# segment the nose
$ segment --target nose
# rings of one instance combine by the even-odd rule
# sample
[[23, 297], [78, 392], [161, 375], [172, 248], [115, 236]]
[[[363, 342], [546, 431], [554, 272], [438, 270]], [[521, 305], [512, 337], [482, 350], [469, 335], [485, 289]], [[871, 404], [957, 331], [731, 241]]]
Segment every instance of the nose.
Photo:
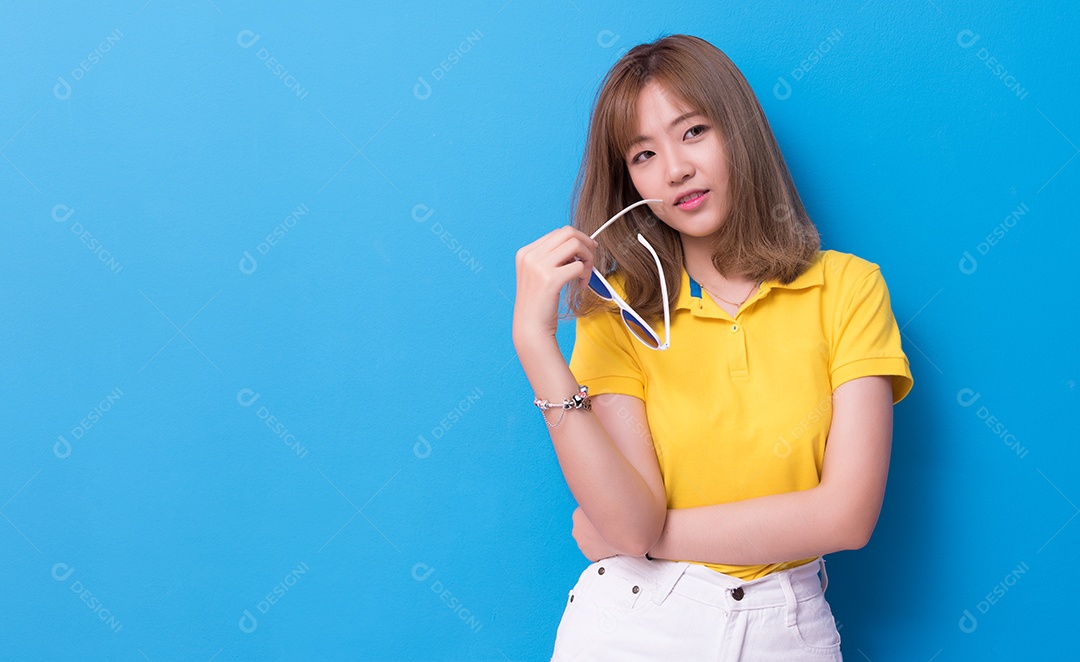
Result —
[[693, 164], [677, 150], [669, 152], [667, 163], [667, 168], [669, 180], [673, 184], [678, 184], [692, 176], [694, 172]]

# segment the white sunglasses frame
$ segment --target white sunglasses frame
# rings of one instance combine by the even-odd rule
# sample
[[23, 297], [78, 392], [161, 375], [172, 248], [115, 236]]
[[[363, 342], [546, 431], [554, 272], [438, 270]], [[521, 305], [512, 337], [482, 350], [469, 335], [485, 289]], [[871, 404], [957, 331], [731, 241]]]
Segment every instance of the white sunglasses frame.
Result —
[[[637, 233], [637, 238], [640, 243], [645, 246], [653, 257], [657, 267], [661, 286], [664, 320], [664, 335], [662, 344], [660, 336], [653, 327], [649, 324], [620, 297], [614, 288], [594, 266], [593, 273], [607, 288], [611, 295], [611, 299], [621, 310], [630, 314], [641, 327], [649, 332], [656, 339], [658, 346], [653, 347], [644, 342], [631, 327], [629, 321], [620, 314], [621, 318], [633, 337], [651, 350], [661, 351], [670, 347], [669, 298], [663, 269], [657, 253], [641, 233]], [[610, 224], [637, 206], [651, 202], [664, 202], [659, 199], [643, 199], [628, 206], [613, 216], [590, 235], [593, 239]]]

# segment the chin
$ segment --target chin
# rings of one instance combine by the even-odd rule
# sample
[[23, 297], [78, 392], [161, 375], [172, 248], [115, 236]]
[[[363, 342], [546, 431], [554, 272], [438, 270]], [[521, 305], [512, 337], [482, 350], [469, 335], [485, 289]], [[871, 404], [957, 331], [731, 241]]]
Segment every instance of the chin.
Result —
[[708, 223], [696, 223], [685, 225], [678, 230], [683, 234], [695, 238], [706, 238], [714, 235], [721, 230], [724, 224], [721, 222], [710, 222]]

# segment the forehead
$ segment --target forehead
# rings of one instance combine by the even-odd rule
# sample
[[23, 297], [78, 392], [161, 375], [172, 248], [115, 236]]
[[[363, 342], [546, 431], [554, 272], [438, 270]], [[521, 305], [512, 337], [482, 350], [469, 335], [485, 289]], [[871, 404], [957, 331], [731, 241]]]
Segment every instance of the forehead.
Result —
[[665, 85], [650, 80], [639, 92], [633, 104], [633, 110], [627, 114], [625, 125], [616, 140], [623, 152], [634, 148], [641, 143], [668, 132], [690, 117], [701, 115], [700, 111], [674, 93]]
[[635, 122], [638, 129], [654, 125], [666, 126], [669, 121], [675, 117], [684, 113], [698, 110], [674, 93], [667, 86], [653, 79], [640, 90], [637, 97]]
[[633, 89], [633, 84], [616, 93], [613, 105], [609, 109], [608, 135], [613, 158], [623, 159], [626, 152], [634, 147], [642, 136], [652, 137], [666, 133], [672, 121], [684, 113], [695, 111], [706, 117], [710, 116], [692, 103], [687, 102], [683, 97], [672, 91], [671, 85], [652, 77], [637, 89]]

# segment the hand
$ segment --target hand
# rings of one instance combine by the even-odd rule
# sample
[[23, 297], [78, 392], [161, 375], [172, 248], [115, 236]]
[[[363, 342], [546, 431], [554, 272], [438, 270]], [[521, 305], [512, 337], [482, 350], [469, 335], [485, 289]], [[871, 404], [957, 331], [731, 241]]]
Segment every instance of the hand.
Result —
[[587, 281], [591, 276], [594, 260], [593, 251], [598, 244], [586, 234], [570, 226], [564, 226], [552, 231], [518, 250], [515, 257], [517, 276], [517, 290], [514, 308], [513, 333], [515, 340], [535, 337], [554, 338], [557, 331], [559, 295], [564, 285], [576, 278]]
[[579, 548], [589, 561], [593, 562], [621, 553], [610, 545], [602, 536], [585, 514], [581, 508], [577, 507], [572, 515], [573, 525], [573, 536], [578, 544]]

